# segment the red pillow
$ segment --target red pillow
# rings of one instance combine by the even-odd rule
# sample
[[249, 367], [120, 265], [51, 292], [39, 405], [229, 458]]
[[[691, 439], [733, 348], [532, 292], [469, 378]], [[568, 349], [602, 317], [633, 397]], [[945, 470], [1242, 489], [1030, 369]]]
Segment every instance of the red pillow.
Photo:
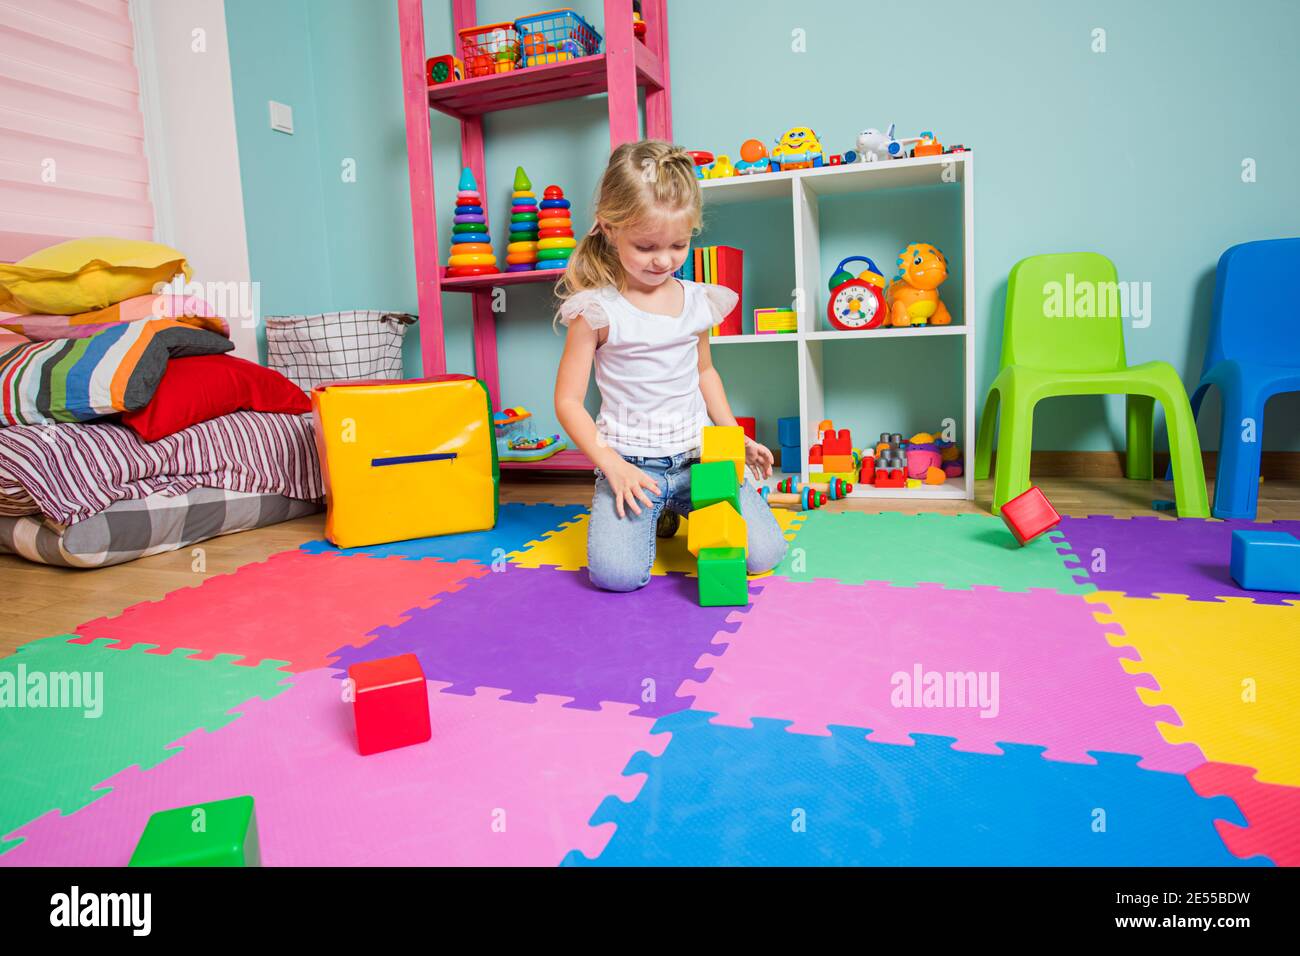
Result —
[[312, 411], [310, 400], [304, 392], [280, 373], [249, 361], [226, 354], [171, 358], [151, 401], [142, 408], [121, 414], [121, 422], [133, 429], [144, 441], [156, 441], [192, 425], [241, 410], [287, 413], [304, 413]]

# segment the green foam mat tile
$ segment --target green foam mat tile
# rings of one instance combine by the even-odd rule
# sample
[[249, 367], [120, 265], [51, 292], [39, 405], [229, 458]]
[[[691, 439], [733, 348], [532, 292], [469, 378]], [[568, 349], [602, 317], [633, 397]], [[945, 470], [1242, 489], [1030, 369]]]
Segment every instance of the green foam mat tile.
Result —
[[31, 642], [0, 662], [0, 855], [20, 843], [3, 839], [17, 828], [54, 809], [70, 814], [109, 792], [94, 787], [133, 764], [147, 770], [180, 750], [167, 746], [197, 729], [216, 730], [238, 717], [237, 706], [251, 698], [270, 699], [286, 689], [288, 673], [278, 668], [284, 662], [264, 661], [254, 666], [236, 665], [234, 655], [219, 655], [209, 661], [194, 660], [192, 650], [178, 649], [167, 655], [146, 652], [155, 645], [140, 644], [124, 650], [109, 649], [109, 639], [73, 645], [66, 635]]
[[930, 582], [958, 590], [983, 585], [1018, 592], [1040, 587], [1072, 595], [1096, 591], [1077, 560], [1055, 531], [1020, 548], [1000, 518], [990, 516], [816, 511], [808, 513], [776, 575], [795, 580], [831, 579], [850, 584], [880, 581], [904, 587]]

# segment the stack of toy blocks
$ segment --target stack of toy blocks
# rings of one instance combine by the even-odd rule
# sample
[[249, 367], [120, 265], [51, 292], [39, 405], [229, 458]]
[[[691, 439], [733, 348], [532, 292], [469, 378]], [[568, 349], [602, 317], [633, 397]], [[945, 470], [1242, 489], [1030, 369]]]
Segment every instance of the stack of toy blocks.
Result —
[[739, 494], [745, 467], [744, 434], [741, 427], [710, 427], [703, 428], [701, 462], [691, 467], [692, 512], [688, 521], [687, 547], [698, 560], [699, 602], [701, 606], [744, 606], [748, 604], [747, 563], [747, 527], [740, 508]]
[[452, 234], [452, 242], [446, 276], [450, 278], [496, 273], [496, 259], [492, 249], [485, 210], [475, 177], [470, 167], [464, 167], [459, 183]]
[[814, 471], [810, 468], [810, 481], [825, 483], [838, 476], [842, 481], [851, 483], [859, 480], [858, 460], [852, 447], [851, 433], [849, 429], [836, 430], [830, 420], [821, 422], [818, 428], [820, 441], [810, 447], [808, 459], [810, 466], [820, 466], [820, 470]]
[[531, 271], [536, 269], [538, 260], [539, 222], [537, 202], [531, 183], [522, 166], [516, 168], [513, 186], [510, 230], [507, 251], [507, 272]]
[[800, 471], [802, 458], [802, 444], [800, 434], [800, 419], [795, 417], [778, 418], [778, 439], [781, 450], [781, 468], [784, 473], [796, 473]]
[[562, 188], [557, 185], [550, 185], [545, 188], [540, 208], [538, 251], [538, 269], [565, 269], [576, 243], [572, 227], [570, 201], [565, 198]]

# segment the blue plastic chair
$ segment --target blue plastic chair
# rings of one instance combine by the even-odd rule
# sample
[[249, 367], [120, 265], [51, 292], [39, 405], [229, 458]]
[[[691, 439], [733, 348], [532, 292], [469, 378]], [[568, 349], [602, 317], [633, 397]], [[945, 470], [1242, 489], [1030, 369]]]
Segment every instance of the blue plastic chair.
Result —
[[[1217, 265], [1211, 326], [1201, 379], [1190, 400], [1195, 416], [1211, 384], [1220, 388], [1223, 408], [1216, 481], [1212, 513], [1217, 518], [1255, 519], [1257, 507], [1264, 411], [1268, 399], [1277, 394], [1300, 391], [1300, 314], [1295, 305], [1295, 277], [1300, 274], [1300, 238], [1253, 241], [1231, 247], [1222, 254]], [[1253, 421], [1253, 440], [1245, 440]]]

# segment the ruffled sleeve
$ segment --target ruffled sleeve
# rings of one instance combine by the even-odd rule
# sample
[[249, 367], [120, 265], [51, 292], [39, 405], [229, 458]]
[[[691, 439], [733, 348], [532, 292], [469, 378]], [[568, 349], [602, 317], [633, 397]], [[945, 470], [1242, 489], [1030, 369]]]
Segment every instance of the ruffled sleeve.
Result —
[[709, 319], [706, 328], [716, 325], [735, 308], [739, 300], [739, 295], [732, 289], [714, 284], [700, 284], [699, 287], [702, 291], [707, 302]]
[[560, 308], [559, 320], [562, 325], [569, 326], [578, 316], [582, 316], [593, 331], [609, 326], [608, 314], [602, 303], [601, 291], [592, 289], [578, 292], [564, 301]]

